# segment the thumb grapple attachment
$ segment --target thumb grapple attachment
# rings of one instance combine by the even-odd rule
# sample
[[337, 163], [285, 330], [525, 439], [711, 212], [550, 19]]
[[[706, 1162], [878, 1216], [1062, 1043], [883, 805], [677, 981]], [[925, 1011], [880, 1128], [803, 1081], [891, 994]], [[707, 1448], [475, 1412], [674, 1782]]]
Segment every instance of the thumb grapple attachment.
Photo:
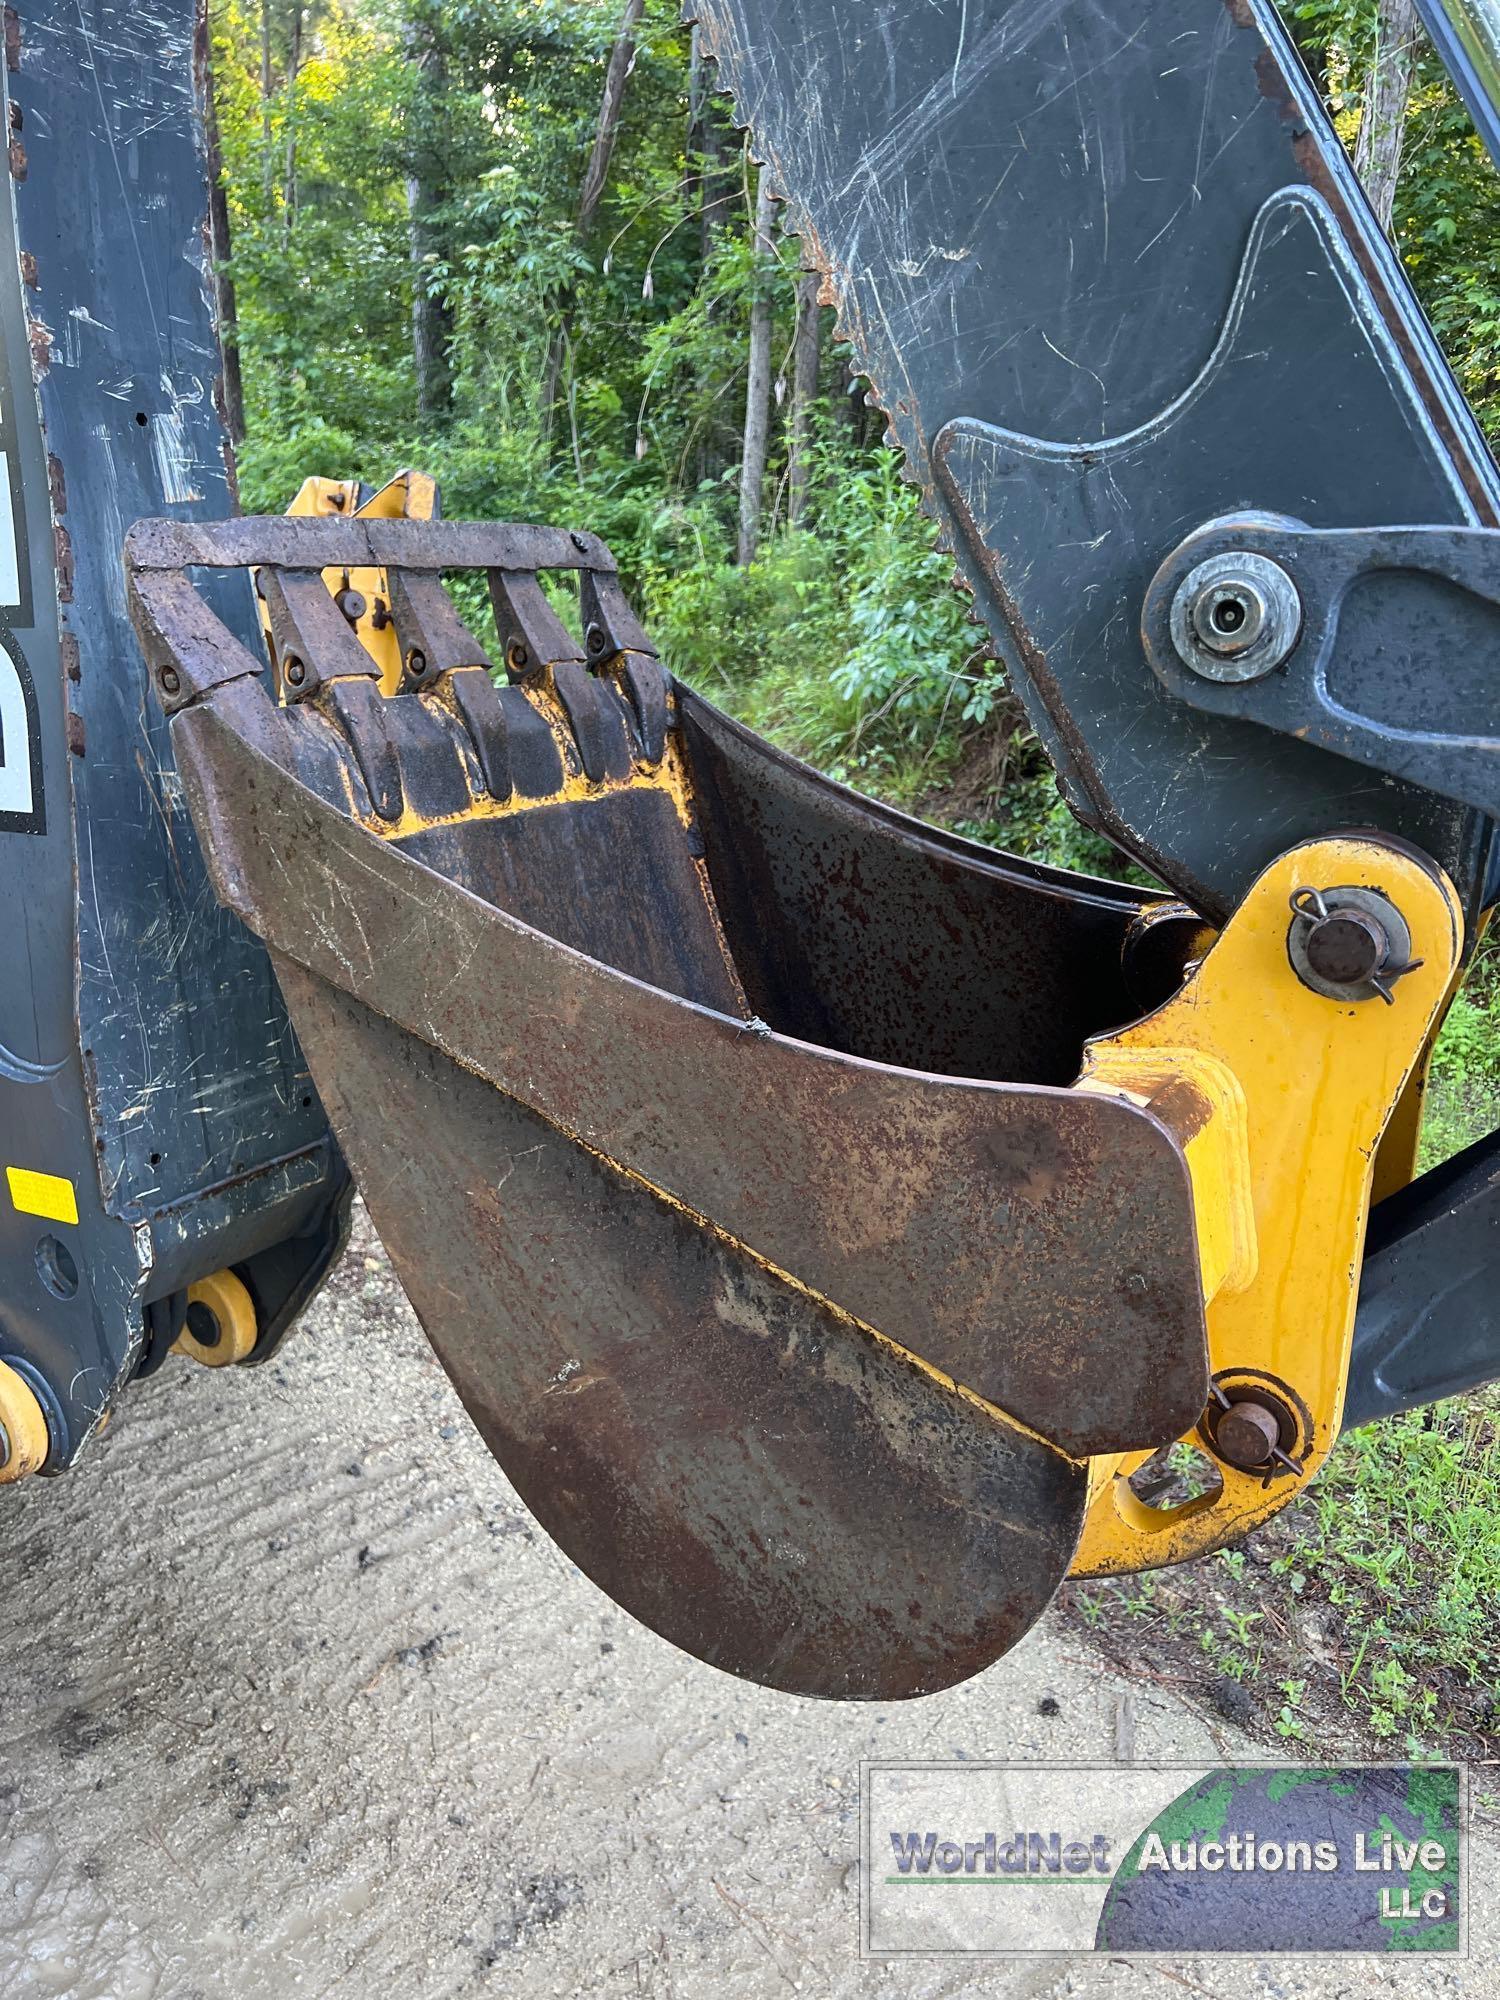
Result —
[[[1186, 1154], [1213, 1107], [1189, 1078], [1124, 1090], [1072, 1087], [1086, 1040], [1173, 990], [1197, 925], [1138, 893], [991, 854], [864, 801], [783, 756], [669, 679], [624, 600], [610, 555], [594, 538], [529, 528], [370, 519], [245, 520], [209, 527], [143, 522], [127, 543], [132, 607], [218, 896], [266, 940], [320, 1094], [424, 1327], [478, 1427], [537, 1518], [587, 1574], [660, 1634], [717, 1666], [799, 1694], [883, 1699], [934, 1691], [975, 1673], [1027, 1631], [1067, 1571], [1084, 1525], [1091, 1458], [1147, 1451], [1196, 1424], [1209, 1395], [1202, 1264]], [[325, 573], [382, 571], [406, 690], [386, 698]], [[284, 703], [194, 585], [200, 570], [255, 569]], [[507, 675], [502, 685], [440, 582], [460, 568], [486, 571]], [[577, 577], [583, 637], [572, 637], [539, 579]]]

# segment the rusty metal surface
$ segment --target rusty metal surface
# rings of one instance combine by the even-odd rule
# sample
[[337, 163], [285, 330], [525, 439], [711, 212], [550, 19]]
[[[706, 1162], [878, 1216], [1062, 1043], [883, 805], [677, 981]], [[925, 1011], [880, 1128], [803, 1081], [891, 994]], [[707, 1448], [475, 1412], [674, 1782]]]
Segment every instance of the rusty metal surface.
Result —
[[433, 827], [403, 840], [403, 851], [451, 881], [565, 944], [642, 982], [744, 1019], [749, 1013], [700, 872], [684, 847], [672, 800], [661, 792], [643, 788], [618, 792], [577, 813], [562, 805], [505, 819], [471, 820]]
[[[371, 834], [256, 753], [207, 706], [184, 711], [176, 739], [189, 797], [220, 893], [276, 949], [373, 1006], [546, 1118], [1071, 1451], [1099, 1451], [1160, 1442], [1196, 1419], [1207, 1387], [1188, 1174], [1174, 1139], [1145, 1113], [1106, 1097], [952, 1079], [855, 1060], [663, 993], [557, 944]], [[608, 899], [611, 882], [593, 879], [588, 896]]]
[[318, 570], [265, 569], [259, 579], [286, 701], [307, 699], [322, 682], [342, 676], [379, 679], [379, 667], [360, 642], [352, 626], [335, 601]]
[[832, 784], [683, 689], [679, 704], [718, 907], [753, 1010], [782, 1032], [875, 1060], [948, 1074], [1061, 1085], [1077, 1076], [1083, 1040], [1139, 1014], [1174, 990], [1180, 966], [1163, 962], [1155, 991], [1143, 999], [1125, 989], [1124, 944], [1140, 914], [1160, 900], [1122, 885], [1074, 876], [947, 835]]
[[934, 1692], [984, 1668], [1027, 1631], [1064, 1575], [1082, 1522], [1084, 1468], [983, 1412], [728, 1242], [565, 1138], [550, 1124], [330, 985], [283, 960], [283, 987], [374, 1219], [426, 1329], [476, 1424], [539, 1522], [600, 1587], [667, 1639], [719, 1667], [795, 1694], [883, 1700]]
[[[385, 700], [368, 679], [321, 675], [312, 698], [279, 711], [179, 602], [171, 566], [131, 574], [154, 678], [179, 675], [173, 745], [219, 898], [265, 939], [330, 1113], [435, 1348], [526, 1501], [579, 1566], [668, 1638], [729, 1669], [799, 1693], [878, 1698], [926, 1692], [975, 1672], [1025, 1632], [1064, 1575], [1082, 1523], [1086, 1453], [1162, 1443], [1197, 1419], [1207, 1391], [1206, 1345], [1187, 1169], [1176, 1137], [1147, 1108], [1023, 1080], [1071, 1073], [1090, 1014], [1059, 1003], [1070, 978], [1122, 1009], [1119, 953], [1142, 899], [982, 854], [873, 808], [791, 764], [668, 684], [654, 655], [610, 643], [643, 636], [606, 589], [588, 592], [596, 663], [529, 656], [559, 651], [531, 620], [504, 690], [467, 665]], [[556, 769], [549, 797], [511, 788], [529, 729]], [[801, 1039], [754, 1011], [776, 981]], [[268, 575], [311, 570], [309, 555], [286, 541]], [[531, 577], [506, 580], [509, 603], [535, 608]], [[1053, 981], [1028, 1012], [1027, 979]]]
[[306, 569], [392, 567], [427, 572], [466, 568], [518, 571], [548, 569], [616, 572], [615, 560], [599, 537], [544, 526], [399, 518], [279, 515], [238, 517], [214, 522], [191, 522], [161, 517], [136, 521], [125, 538], [124, 557], [128, 572], [137, 577], [195, 567], [240, 568], [268, 564], [296, 571]]

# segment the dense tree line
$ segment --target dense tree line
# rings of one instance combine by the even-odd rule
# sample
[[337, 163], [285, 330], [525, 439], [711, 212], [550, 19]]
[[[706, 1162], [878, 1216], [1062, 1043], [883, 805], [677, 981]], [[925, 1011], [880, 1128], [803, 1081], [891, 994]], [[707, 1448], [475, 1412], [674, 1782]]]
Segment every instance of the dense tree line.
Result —
[[855, 447], [876, 427], [827, 349], [822, 314], [753, 165], [671, 0], [464, 3], [229, 0], [215, 14], [216, 113], [225, 192], [222, 312], [241, 359], [246, 496], [269, 505], [309, 455], [368, 470], [419, 441], [449, 461], [463, 488], [486, 482], [490, 504], [558, 479], [660, 501], [710, 494], [750, 560], [765, 529], [805, 514], [817, 431], [811, 405], [836, 406]]
[[[280, 508], [309, 470], [376, 480], [410, 462], [438, 474], [449, 513], [582, 521], [610, 539], [676, 664], [806, 753], [875, 790], [1071, 860], [1100, 862], [1101, 850], [1067, 820], [925, 532], [799, 258], [675, 0], [214, 0], [212, 47], [220, 189], [213, 239], [246, 506]], [[1293, 0], [1287, 18], [1483, 422], [1500, 432], [1500, 183], [1417, 25], [1411, 0]]]

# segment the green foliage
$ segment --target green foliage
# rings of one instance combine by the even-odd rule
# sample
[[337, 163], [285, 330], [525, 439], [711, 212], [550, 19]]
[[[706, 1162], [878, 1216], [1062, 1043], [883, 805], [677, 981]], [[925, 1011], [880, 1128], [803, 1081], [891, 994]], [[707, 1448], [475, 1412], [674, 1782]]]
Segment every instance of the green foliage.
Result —
[[1438, 1163], [1500, 1126], [1500, 958], [1493, 928], [1480, 942], [1463, 987], [1450, 1006], [1435, 1044], [1429, 1070], [1420, 1164], [1424, 1168]]
[[743, 570], [711, 554], [712, 502], [658, 518], [661, 542], [645, 568], [644, 582], [658, 640], [670, 664], [736, 713], [837, 777], [911, 805], [952, 769], [967, 734], [988, 722], [1002, 696], [1002, 684], [950, 581], [951, 561], [935, 552], [913, 488], [903, 483], [896, 455], [880, 448], [854, 467], [826, 448], [815, 459], [818, 533], [784, 532], [761, 559]]
[[1500, 991], [1480, 976], [1456, 996], [1445, 1019], [1433, 1052], [1425, 1109], [1421, 1163], [1425, 1169], [1496, 1129], [1500, 1116]]
[[[406, 70], [389, 38], [336, 7], [317, 11], [295, 88], [283, 84], [262, 111], [258, 89], [259, 27], [241, 0], [231, 0], [215, 12], [215, 92], [230, 204], [241, 353], [252, 438], [306, 443], [294, 487], [307, 471], [328, 469], [314, 453], [343, 438], [353, 458], [410, 417], [409, 268], [401, 162]], [[286, 201], [288, 144], [294, 140], [295, 208]]]
[[1287, 1678], [1278, 1683], [1284, 1698], [1273, 1724], [1278, 1735], [1289, 1741], [1303, 1741], [1309, 1734], [1299, 1714], [1306, 1691], [1305, 1679]]
[[[1444, 68], [1423, 36], [1403, 138], [1402, 169], [1393, 221], [1394, 238], [1435, 330], [1478, 417], [1492, 439], [1500, 432], [1500, 180]], [[1282, 12], [1326, 98], [1341, 136], [1351, 148], [1357, 138], [1365, 84], [1376, 52], [1378, 0], [1281, 0]]]

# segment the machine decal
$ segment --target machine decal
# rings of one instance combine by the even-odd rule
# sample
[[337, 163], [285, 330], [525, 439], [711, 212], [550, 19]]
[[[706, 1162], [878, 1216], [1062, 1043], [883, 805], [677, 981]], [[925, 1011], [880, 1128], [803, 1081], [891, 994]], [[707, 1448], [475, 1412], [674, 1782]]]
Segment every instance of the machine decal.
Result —
[[[11, 634], [0, 625], [0, 831], [39, 834], [45, 830], [41, 752], [36, 696], [30, 669]], [[0, 554], [0, 568], [6, 558]]]
[[32, 593], [21, 479], [21, 466], [15, 428], [15, 401], [8, 372], [0, 362], [0, 615], [10, 624], [29, 628], [33, 619]]
[[6, 1176], [13, 1204], [18, 1211], [53, 1221], [76, 1225], [79, 1218], [74, 1184], [67, 1177], [7, 1165]]

